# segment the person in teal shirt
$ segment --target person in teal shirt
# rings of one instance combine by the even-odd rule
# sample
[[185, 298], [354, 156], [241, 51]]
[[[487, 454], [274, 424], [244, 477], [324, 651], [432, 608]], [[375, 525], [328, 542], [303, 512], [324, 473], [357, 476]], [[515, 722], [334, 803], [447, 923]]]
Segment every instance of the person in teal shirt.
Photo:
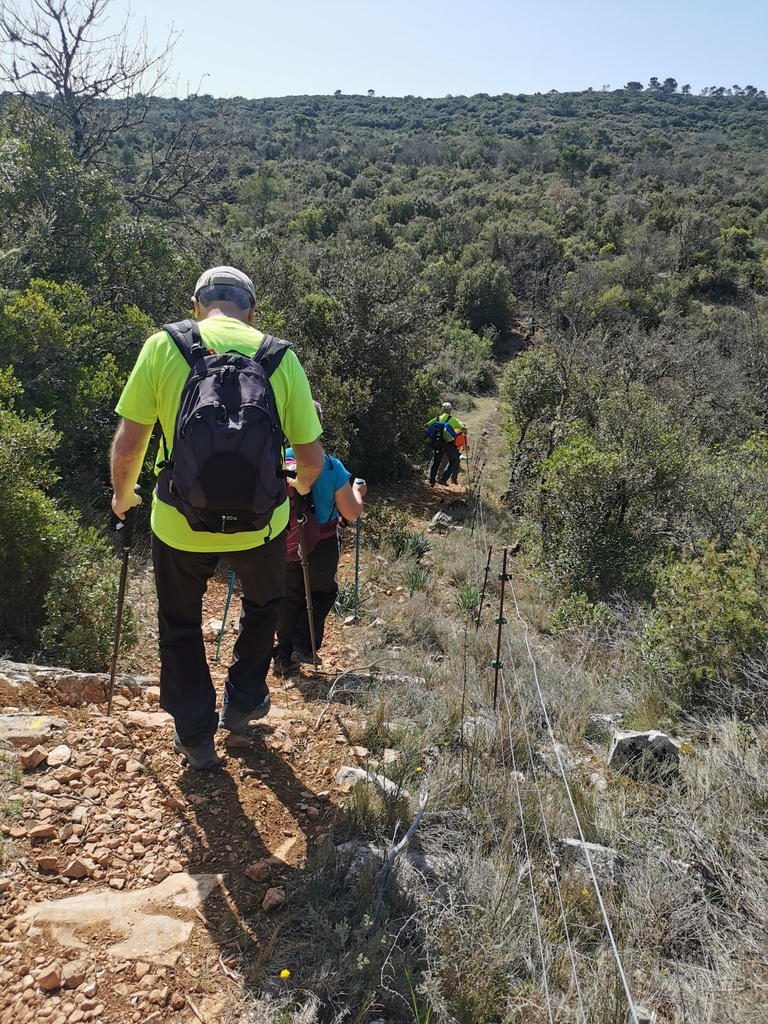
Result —
[[[316, 528], [311, 536], [307, 525], [305, 531], [312, 603], [315, 651], [319, 650], [323, 641], [325, 621], [338, 596], [338, 569], [341, 547], [338, 526], [341, 517], [348, 521], [354, 521], [362, 514], [367, 485], [360, 479], [351, 480], [350, 474], [341, 462], [325, 453], [322, 471], [312, 487], [312, 499]], [[312, 648], [303, 571], [301, 564], [297, 532], [289, 529], [285, 582], [285, 593], [278, 610], [273, 671], [281, 678], [296, 674], [301, 663], [312, 664]], [[286, 461], [290, 465], [293, 453], [290, 448], [286, 452]], [[322, 423], [322, 412], [319, 403], [315, 402], [315, 408]]]
[[[154, 494], [151, 515], [153, 561], [158, 601], [161, 706], [175, 719], [174, 747], [196, 771], [220, 764], [213, 738], [219, 726], [237, 733], [269, 712], [270, 700], [266, 678], [271, 662], [277, 608], [283, 593], [289, 499], [276, 508], [266, 529], [252, 532], [212, 533], [192, 531], [183, 514]], [[146, 341], [116, 407], [120, 420], [111, 448], [112, 510], [119, 519], [142, 499], [134, 491], [154, 424], [158, 419], [165, 439], [172, 438], [181, 395], [190, 367], [166, 331], [159, 331]], [[256, 293], [252, 280], [236, 268], [224, 266], [205, 271], [197, 282], [192, 301], [201, 336], [209, 351], [254, 354], [265, 336], [253, 327]], [[293, 444], [297, 474], [294, 485], [301, 494], [308, 494], [323, 465], [321, 430], [305, 373], [294, 353], [288, 349], [270, 380], [283, 431]], [[239, 630], [227, 676], [220, 717], [216, 712], [216, 699], [202, 637], [202, 603], [208, 582], [222, 557], [241, 579], [243, 598]]]

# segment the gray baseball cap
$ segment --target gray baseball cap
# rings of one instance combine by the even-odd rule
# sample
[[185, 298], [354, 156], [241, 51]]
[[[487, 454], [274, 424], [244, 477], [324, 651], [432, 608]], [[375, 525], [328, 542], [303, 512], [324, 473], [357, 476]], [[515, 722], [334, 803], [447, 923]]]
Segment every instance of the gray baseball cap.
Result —
[[195, 286], [194, 296], [198, 297], [202, 288], [220, 285], [226, 285], [241, 288], [249, 294], [255, 304], [256, 294], [254, 285], [250, 278], [238, 269], [230, 266], [220, 266], [206, 270], [199, 278]]

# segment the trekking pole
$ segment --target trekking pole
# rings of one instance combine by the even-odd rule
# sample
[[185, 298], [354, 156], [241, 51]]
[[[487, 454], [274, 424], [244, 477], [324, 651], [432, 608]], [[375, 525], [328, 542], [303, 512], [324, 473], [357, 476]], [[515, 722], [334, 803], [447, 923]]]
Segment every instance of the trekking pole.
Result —
[[219, 633], [217, 646], [215, 654], [212, 658], [212, 662], [219, 662], [219, 657], [220, 649], [224, 632], [235, 580], [236, 572], [232, 571], [228, 593], [226, 600], [221, 627]]
[[312, 661], [313, 667], [317, 667], [317, 660], [311, 587], [308, 558], [306, 550], [305, 527], [307, 516], [305, 509], [305, 502], [310, 500], [311, 495], [301, 495], [298, 491], [294, 491], [294, 498], [299, 537], [299, 544], [301, 556], [301, 563], [304, 579], [309, 630], [312, 652]]
[[[107, 708], [107, 717], [111, 717], [112, 701], [120, 639], [129, 555], [132, 544], [133, 531], [136, 506], [125, 511], [125, 516], [122, 520], [113, 512], [111, 520], [113, 528], [122, 537], [122, 561], [118, 592], [118, 598], [112, 655], [110, 669]], [[139, 489], [137, 484], [136, 489], [137, 494]]]
[[[353, 622], [358, 622], [359, 592], [359, 566], [360, 544], [361, 518], [359, 515], [356, 521], [355, 546], [355, 571], [354, 594], [354, 609]], [[361, 478], [357, 478], [354, 482], [359, 483], [365, 482]]]

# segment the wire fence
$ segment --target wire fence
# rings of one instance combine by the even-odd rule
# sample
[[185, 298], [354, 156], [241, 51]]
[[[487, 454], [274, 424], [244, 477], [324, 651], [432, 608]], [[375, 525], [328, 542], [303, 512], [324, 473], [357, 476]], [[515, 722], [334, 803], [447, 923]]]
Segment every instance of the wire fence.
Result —
[[[549, 825], [542, 774], [537, 767], [536, 737], [544, 734], [551, 750], [550, 762], [555, 764], [598, 905], [602, 928], [623, 996], [626, 1024], [639, 1024], [638, 1010], [631, 991], [623, 959], [574, 796], [572, 783], [557, 740], [540, 679], [539, 667], [530, 636], [530, 629], [521, 610], [507, 545], [495, 553], [488, 541], [482, 486], [485, 460], [481, 464], [476, 455], [469, 474], [469, 501], [472, 509], [470, 534], [479, 599], [475, 627], [488, 644], [489, 668], [493, 670], [492, 702], [501, 726], [507, 730], [505, 750], [512, 779], [524, 857], [525, 875], [533, 913], [539, 962], [540, 984], [549, 1021], [554, 1024], [554, 1007], [549, 978], [549, 956], [545, 934], [551, 911], [543, 911], [543, 902], [551, 903], [540, 876], [546, 875], [547, 885], [554, 881], [557, 908], [571, 974], [577, 1020], [589, 1021], [580, 975], [584, 968], [574, 943], [566, 896], [560, 882], [560, 867], [555, 838]], [[505, 599], [513, 609], [516, 629], [522, 636], [526, 672], [515, 665], [516, 647], [504, 609]], [[498, 607], [493, 630], [482, 620], [483, 604], [490, 613], [489, 581], [494, 578], [494, 566], [500, 566], [495, 574], [498, 584]], [[533, 838], [524, 808], [524, 787], [530, 787], [538, 812], [541, 832]], [[548, 866], [547, 872], [534, 872], [533, 839], [539, 847], [544, 846], [543, 863]], [[513, 723], [524, 739], [525, 763], [519, 763], [513, 731]], [[535, 711], [536, 729], [531, 724]]]

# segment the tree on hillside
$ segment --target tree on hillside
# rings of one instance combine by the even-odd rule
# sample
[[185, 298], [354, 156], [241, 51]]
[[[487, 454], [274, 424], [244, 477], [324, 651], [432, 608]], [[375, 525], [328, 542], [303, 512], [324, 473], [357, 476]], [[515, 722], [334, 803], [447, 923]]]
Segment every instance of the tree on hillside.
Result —
[[504, 336], [509, 329], [510, 321], [517, 301], [512, 292], [508, 274], [502, 266], [486, 260], [479, 263], [463, 271], [457, 285], [456, 296], [456, 307], [475, 333], [480, 333], [484, 328], [491, 327]]
[[21, 94], [50, 117], [55, 125], [70, 132], [77, 155], [87, 164], [93, 163], [114, 135], [145, 120], [150, 99], [167, 80], [170, 54], [178, 36], [173, 30], [159, 53], [148, 49], [145, 27], [136, 39], [130, 37], [128, 19], [113, 33], [105, 29], [107, 12], [113, 0], [26, 0], [20, 7], [4, 3], [0, 9], [0, 75], [11, 91]]
[[579, 146], [573, 145], [568, 145], [562, 150], [558, 162], [558, 166], [563, 176], [567, 178], [571, 187], [574, 186], [576, 175], [585, 172], [589, 166], [590, 159], [587, 153], [582, 150]]

